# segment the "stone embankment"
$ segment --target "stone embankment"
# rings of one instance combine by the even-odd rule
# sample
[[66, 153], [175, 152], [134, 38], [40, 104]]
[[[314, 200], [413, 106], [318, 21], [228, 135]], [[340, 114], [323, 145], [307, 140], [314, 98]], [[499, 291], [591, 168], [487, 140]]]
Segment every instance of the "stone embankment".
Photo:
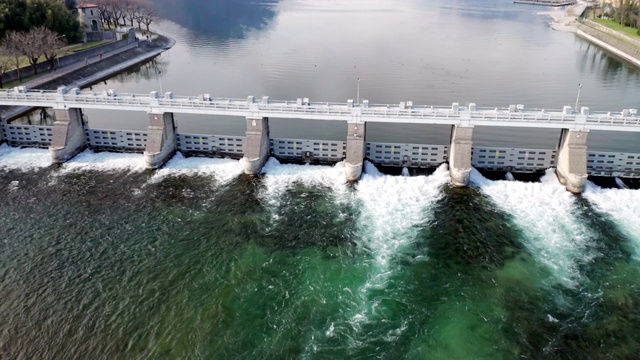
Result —
[[566, 10], [557, 10], [540, 13], [552, 17], [554, 21], [550, 26], [556, 30], [576, 33], [576, 35], [639, 67], [640, 67], [640, 41], [632, 38], [627, 35], [604, 26], [590, 20], [581, 18], [588, 5], [583, 3], [568, 7]]
[[[109, 52], [101, 52], [97, 54], [95, 50], [88, 51], [86, 56], [75, 56], [80, 60], [58, 69], [47, 74], [21, 84], [27, 88], [49, 90], [55, 89], [60, 86], [75, 87], [85, 87], [117, 74], [131, 67], [149, 60], [170, 48], [176, 43], [173, 39], [163, 36], [155, 36], [153, 40], [139, 40], [113, 50]], [[0, 112], [0, 120], [5, 121], [10, 121], [32, 110], [32, 108], [24, 107], [4, 107]]]

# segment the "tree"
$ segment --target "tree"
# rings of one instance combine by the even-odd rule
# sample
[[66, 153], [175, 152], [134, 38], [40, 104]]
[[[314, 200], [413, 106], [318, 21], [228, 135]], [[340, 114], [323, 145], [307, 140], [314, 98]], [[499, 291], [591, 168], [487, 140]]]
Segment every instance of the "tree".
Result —
[[22, 55], [21, 46], [23, 40], [21, 35], [23, 33], [11, 30], [6, 33], [3, 46], [5, 47], [8, 55], [10, 57], [12, 66], [16, 68], [18, 73], [19, 81], [22, 81], [22, 75], [20, 71], [22, 59]]
[[0, 47], [0, 88], [4, 88], [3, 77], [5, 73], [12, 69], [12, 58], [11, 53], [4, 43]]
[[146, 31], [149, 32], [150, 30], [149, 28], [151, 24], [155, 22], [159, 22], [160, 18], [157, 13], [155, 9], [151, 3], [146, 3], [146, 4], [142, 9], [142, 22], [146, 27]]
[[12, 30], [17, 31], [27, 31], [29, 27], [26, 20], [27, 4], [26, 0], [2, 0], [0, 3], [0, 38], [3, 38], [7, 32]]
[[51, 30], [60, 34], [64, 34], [69, 41], [74, 42], [79, 40], [81, 36], [81, 29], [80, 24], [73, 13], [68, 9], [62, 1], [58, 0], [0, 0], [0, 38], [4, 37], [7, 31], [11, 31], [26, 32], [35, 27], [44, 26]]
[[77, 5], [77, 1], [75, 0], [65, 0], [64, 3], [65, 6], [68, 10], [73, 11], [76, 9]]
[[[39, 24], [33, 24], [33, 27], [44, 26], [50, 30], [59, 34], [60, 35], [64, 35], [67, 41], [72, 42], [78, 42], [82, 37], [82, 28], [76, 16], [70, 11], [60, 2], [54, 0], [54, 2], [49, 4], [48, 10], [44, 18], [44, 22]], [[49, 2], [52, 0], [45, 0]]]
[[22, 55], [26, 56], [33, 69], [34, 75], [38, 75], [37, 66], [38, 60], [43, 53], [43, 39], [39, 35], [39, 31], [32, 30], [26, 33], [19, 33], [22, 41], [20, 47]]
[[625, 10], [626, 4], [626, 0], [619, 0], [619, 23], [624, 26], [624, 25], [626, 21], [625, 17], [626, 13], [626, 8]]
[[54, 61], [58, 57], [60, 49], [62, 49], [66, 44], [63, 38], [64, 36], [60, 36], [56, 33], [43, 27], [39, 27], [31, 31], [36, 32], [35, 36], [41, 37], [42, 49], [42, 55], [44, 55], [46, 59], [49, 62], [51, 70], [52, 69], [56, 68]]

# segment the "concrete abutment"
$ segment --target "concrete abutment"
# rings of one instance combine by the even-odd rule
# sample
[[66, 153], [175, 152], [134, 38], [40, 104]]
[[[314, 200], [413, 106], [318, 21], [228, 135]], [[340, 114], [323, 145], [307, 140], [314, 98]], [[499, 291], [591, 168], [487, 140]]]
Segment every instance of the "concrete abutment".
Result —
[[567, 190], [575, 194], [582, 193], [585, 187], [588, 175], [587, 172], [587, 146], [588, 130], [579, 130], [563, 129], [562, 131], [557, 154], [557, 162], [556, 173], [560, 182], [566, 186]]
[[349, 122], [347, 126], [347, 141], [346, 148], [345, 171], [345, 176], [347, 181], [356, 181], [360, 179], [363, 169], [363, 164], [366, 153], [366, 126], [364, 122]]
[[269, 125], [268, 118], [264, 117], [247, 117], [246, 120], [247, 127], [244, 148], [244, 156], [242, 160], [245, 174], [252, 175], [256, 175], [260, 173], [269, 156]]
[[162, 167], [175, 153], [177, 149], [177, 142], [174, 119], [173, 113], [149, 113], [149, 119], [148, 134], [146, 146], [144, 153], [145, 161], [147, 168], [152, 169], [156, 169]]
[[53, 134], [51, 146], [49, 148], [52, 163], [62, 163], [70, 159], [86, 148], [87, 142], [82, 112], [81, 108], [72, 108], [68, 109], [54, 109], [55, 119], [53, 127]]
[[453, 126], [451, 139], [451, 143], [449, 155], [449, 167], [452, 185], [459, 187], [463, 187], [468, 186], [470, 174], [472, 167], [472, 144], [473, 126]]

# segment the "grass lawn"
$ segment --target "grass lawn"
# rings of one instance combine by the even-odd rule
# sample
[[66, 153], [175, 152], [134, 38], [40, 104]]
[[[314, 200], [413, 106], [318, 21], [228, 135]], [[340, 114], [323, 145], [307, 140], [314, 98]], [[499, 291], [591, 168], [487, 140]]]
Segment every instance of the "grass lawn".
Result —
[[75, 53], [106, 44], [112, 41], [108, 40], [102, 40], [104, 41], [99, 41], [83, 43], [70, 45], [62, 49], [62, 56], [70, 54]]
[[613, 30], [623, 33], [636, 40], [640, 40], [640, 35], [638, 35], [638, 29], [624, 26], [615, 21], [611, 20], [597, 19], [592, 20], [597, 23], [607, 27]]

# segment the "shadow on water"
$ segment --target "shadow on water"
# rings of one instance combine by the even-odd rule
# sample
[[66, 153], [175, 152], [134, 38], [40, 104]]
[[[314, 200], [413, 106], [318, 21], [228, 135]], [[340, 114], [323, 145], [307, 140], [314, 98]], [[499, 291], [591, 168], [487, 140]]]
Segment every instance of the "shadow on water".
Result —
[[[549, 339], [561, 333], [564, 325], [556, 319], [562, 317], [564, 306], [560, 287], [554, 285], [552, 273], [534, 259], [521, 242], [525, 235], [514, 224], [510, 216], [496, 208], [488, 198], [473, 189], [447, 189], [447, 195], [439, 204], [435, 214], [436, 221], [421, 233], [422, 243], [429, 260], [413, 264], [404, 282], [408, 288], [406, 304], [410, 304], [407, 313], [411, 314], [414, 339], [405, 345], [407, 353], [415, 357], [444, 358], [539, 358], [547, 354]], [[429, 290], [424, 292], [426, 283]]]
[[243, 39], [248, 31], [255, 30], [261, 31], [266, 28], [276, 15], [274, 7], [280, 0], [264, 0], [260, 1], [252, 0], [152, 0], [160, 11], [161, 16], [177, 23], [195, 32], [222, 40], [233, 39]]
[[279, 204], [272, 216], [272, 224], [265, 224], [267, 231], [264, 237], [258, 240], [258, 244], [267, 248], [284, 249], [297, 249], [312, 248], [325, 249], [329, 247], [339, 247], [353, 242], [355, 211], [353, 207], [338, 203], [330, 190], [322, 187], [313, 187], [302, 184], [293, 184], [280, 198]]
[[582, 222], [587, 223], [594, 235], [594, 245], [597, 255], [593, 261], [582, 266], [581, 272], [585, 275], [585, 279], [578, 288], [565, 292], [565, 299], [572, 306], [563, 314], [559, 314], [558, 318], [563, 325], [561, 331], [553, 336], [545, 354], [547, 358], [593, 358], [634, 359], [640, 351], [640, 342], [636, 336], [640, 331], [640, 264], [632, 258], [633, 249], [630, 244], [631, 239], [624, 236], [609, 217], [599, 213], [583, 198], [579, 198], [576, 214]]

